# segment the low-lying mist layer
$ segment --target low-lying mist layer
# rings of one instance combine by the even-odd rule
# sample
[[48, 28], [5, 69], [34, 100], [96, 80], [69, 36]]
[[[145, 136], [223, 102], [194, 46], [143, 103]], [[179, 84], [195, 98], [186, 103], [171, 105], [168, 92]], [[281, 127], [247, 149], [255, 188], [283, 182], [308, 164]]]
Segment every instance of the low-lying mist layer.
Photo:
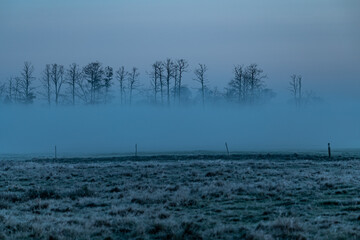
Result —
[[225, 142], [227, 142], [230, 152], [239, 151], [283, 151], [326, 150], [329, 141], [333, 149], [348, 148], [358, 148], [360, 144], [360, 115], [354, 104], [330, 105], [324, 104], [300, 109], [292, 106], [276, 105], [268, 105], [252, 107], [227, 106], [207, 107], [163, 107], [137, 106], [129, 107], [100, 105], [96, 106], [60, 107], [20, 106], [1, 106], [0, 131], [0, 154], [25, 154], [36, 153], [53, 157], [55, 144], [57, 146], [58, 156], [69, 156], [79, 154], [110, 154], [133, 153], [135, 144], [138, 144], [138, 153], [143, 154], [147, 152], [193, 151], [198, 150], [225, 151]]

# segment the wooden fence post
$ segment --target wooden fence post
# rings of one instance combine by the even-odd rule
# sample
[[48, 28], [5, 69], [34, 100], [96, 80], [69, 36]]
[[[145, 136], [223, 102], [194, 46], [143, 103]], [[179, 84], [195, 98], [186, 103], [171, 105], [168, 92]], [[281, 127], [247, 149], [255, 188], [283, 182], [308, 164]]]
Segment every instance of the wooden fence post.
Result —
[[227, 152], [228, 157], [230, 155], [227, 143], [226, 141], [225, 143], [226, 148]]

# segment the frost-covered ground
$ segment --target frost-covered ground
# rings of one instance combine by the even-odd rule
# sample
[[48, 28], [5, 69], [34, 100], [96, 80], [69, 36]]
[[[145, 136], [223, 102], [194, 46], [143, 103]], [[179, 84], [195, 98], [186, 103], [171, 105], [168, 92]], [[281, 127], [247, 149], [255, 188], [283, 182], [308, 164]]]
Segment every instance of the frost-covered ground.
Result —
[[134, 158], [124, 157], [101, 159], [72, 159], [17, 161], [0, 161], [0, 238], [33, 239], [340, 239], [360, 239], [360, 159], [353, 157], [338, 157], [328, 160], [324, 157], [313, 155], [254, 155], [250, 154], [227, 157], [214, 155], [204, 156], [159, 156]]

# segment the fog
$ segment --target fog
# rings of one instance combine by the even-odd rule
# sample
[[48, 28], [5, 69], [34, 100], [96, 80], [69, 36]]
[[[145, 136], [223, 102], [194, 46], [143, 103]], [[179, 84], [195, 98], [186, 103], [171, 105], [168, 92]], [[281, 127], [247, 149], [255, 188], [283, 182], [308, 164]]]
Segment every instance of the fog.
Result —
[[[82, 0], [76, 1], [14, 0], [0, 0], [0, 85], [4, 92], [0, 102], [5, 102], [9, 80], [21, 76], [24, 61], [30, 61], [35, 68], [32, 88], [36, 97], [33, 105], [0, 104], [0, 154], [33, 154], [37, 156], [52, 156], [56, 144], [59, 156], [80, 156], [96, 154], [133, 154], [136, 143], [140, 154], [159, 152], [192, 151], [224, 151], [226, 141], [231, 151], [317, 151], [326, 150], [328, 141], [336, 149], [360, 148], [359, 76], [358, 70], [360, 59], [360, 27], [359, 1], [324, 0], [288, 1], [282, 0], [238, 1], [192, 0], [176, 1], [114, 1]], [[117, 98], [109, 105], [96, 104], [90, 106], [76, 102], [77, 106], [66, 106], [67, 102], [56, 107], [42, 106], [44, 101], [42, 81], [44, 77], [43, 71], [46, 64], [62, 64], [67, 70], [70, 63], [78, 63], [81, 69], [89, 63], [97, 61], [116, 70], [123, 65], [128, 72], [134, 66], [139, 69], [139, 92], [149, 91], [152, 62], [166, 58], [187, 60], [190, 66], [183, 79], [183, 84], [190, 89], [198, 88], [193, 72], [199, 63], [206, 64], [208, 85], [211, 89], [217, 86], [223, 97], [230, 80], [234, 79], [234, 66], [256, 63], [265, 71], [264, 86], [274, 91], [276, 98], [260, 106], [240, 106], [222, 102], [215, 105], [168, 107], [135, 105], [131, 107], [117, 105]], [[303, 93], [310, 92], [323, 102], [298, 108], [287, 103], [290, 98], [289, 83], [291, 74], [301, 75], [303, 80]], [[118, 82], [114, 79], [113, 90], [118, 91]]]
[[53, 156], [55, 144], [58, 150], [58, 156], [81, 156], [99, 154], [107, 155], [132, 154], [137, 143], [139, 155], [159, 152], [192, 151], [216, 151], [225, 152], [225, 142], [227, 142], [231, 152], [246, 151], [293, 151], [297, 152], [313, 150], [317, 151], [326, 150], [328, 141], [332, 144], [333, 150], [356, 148], [360, 147], [360, 111], [354, 112], [354, 105], [349, 103], [336, 104], [324, 103], [314, 106], [310, 106], [299, 109], [289, 105], [268, 105], [252, 107], [223, 106], [211, 107], [180, 107], [176, 108], [148, 107], [131, 107], [111, 106], [55, 107], [51, 108], [39, 106], [1, 106], [2, 116], [0, 120], [0, 154], [38, 154], [38, 156]]

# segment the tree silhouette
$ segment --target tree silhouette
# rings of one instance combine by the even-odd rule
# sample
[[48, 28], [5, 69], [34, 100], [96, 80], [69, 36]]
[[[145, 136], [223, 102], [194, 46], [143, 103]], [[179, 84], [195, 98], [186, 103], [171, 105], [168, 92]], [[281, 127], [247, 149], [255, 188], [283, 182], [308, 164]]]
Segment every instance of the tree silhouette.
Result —
[[178, 91], [178, 98], [180, 104], [181, 98], [182, 81], [183, 75], [186, 71], [187, 72], [189, 65], [187, 61], [183, 59], [179, 59], [178, 61], [177, 59], [177, 69], [178, 73], [177, 77]]
[[34, 98], [35, 100], [35, 95], [33, 91], [35, 89], [32, 87], [32, 83], [35, 78], [33, 76], [34, 69], [33, 65], [29, 62], [25, 62], [21, 74], [22, 77], [20, 82], [19, 85], [19, 89], [20, 95], [22, 95], [21, 99], [23, 103], [30, 104], [28, 103], [33, 103]]
[[67, 71], [67, 79], [68, 79], [67, 83], [69, 84], [71, 93], [72, 105], [75, 105], [76, 88], [76, 86], [78, 86], [81, 76], [82, 78], [82, 73], [79, 66], [75, 63], [72, 63]]
[[135, 67], [133, 67], [131, 72], [128, 75], [129, 94], [129, 102], [130, 106], [132, 102], [132, 96], [134, 88], [135, 90], [138, 86], [138, 78], [140, 74], [138, 71], [139, 70]]
[[63, 78], [64, 72], [64, 67], [61, 65], [56, 64], [52, 64], [51, 69], [51, 77], [53, 84], [55, 96], [55, 101], [56, 105], [58, 105], [59, 99], [60, 94], [62, 85], [64, 82], [64, 76]]
[[42, 85], [44, 89], [45, 92], [45, 96], [47, 100], [48, 105], [50, 106], [51, 104], [51, 68], [50, 64], [46, 64], [43, 72]]
[[121, 106], [123, 103], [123, 101], [125, 93], [125, 81], [128, 73], [125, 70], [124, 66], [121, 66], [116, 72], [116, 77], [119, 82], [120, 90], [120, 96]]
[[154, 103], [157, 104], [157, 94], [159, 90], [159, 67], [161, 64], [161, 62], [157, 61], [153, 64], [152, 65], [152, 72], [150, 72], [151, 82], [152, 87], [154, 94]]
[[205, 64], [199, 64], [199, 67], [194, 71], [195, 77], [195, 79], [194, 80], [200, 83], [201, 87], [202, 102], [203, 108], [205, 104], [205, 94], [206, 82], [206, 78], [205, 74], [207, 70], [207, 68]]
[[239, 103], [243, 102], [247, 92], [247, 87], [245, 84], [245, 78], [244, 67], [241, 65], [239, 65], [234, 67], [234, 78], [229, 82], [229, 86], [232, 92], [235, 96], [237, 100], [238, 104]]
[[174, 64], [171, 59], [168, 58], [163, 64], [165, 68], [166, 75], [166, 79], [167, 95], [167, 101], [168, 107], [170, 104], [170, 81], [172, 76], [173, 78], [174, 74]]
[[262, 76], [263, 70], [259, 68], [257, 64], [250, 64], [246, 69], [246, 77], [249, 83], [250, 89], [250, 103], [254, 103], [256, 96], [259, 92], [260, 89], [262, 85], [262, 81], [261, 80], [267, 76], [263, 75]]
[[297, 107], [301, 106], [302, 100], [302, 79], [301, 75], [297, 75], [293, 74], [292, 76], [291, 74], [291, 81], [289, 82], [290, 86], [290, 90], [293, 96], [295, 104]]
[[83, 73], [85, 78], [90, 85], [90, 103], [93, 104], [97, 103], [98, 101], [99, 94], [102, 87], [102, 82], [104, 71], [101, 65], [101, 63], [97, 62], [93, 62], [86, 65], [83, 69]]
[[[151, 65], [150, 80], [151, 88], [140, 89], [139, 69], [134, 67], [128, 73], [122, 65], [115, 73], [111, 66], [103, 67], [99, 61], [92, 62], [82, 67], [73, 62], [66, 70], [62, 65], [54, 64], [46, 64], [39, 82], [44, 89], [39, 93], [45, 96], [46, 102], [50, 105], [53, 101], [57, 104], [69, 102], [74, 106], [76, 101], [86, 104], [109, 103], [112, 96], [113, 81], [114, 75], [119, 82], [121, 106], [125, 103], [130, 104], [134, 101], [134, 91], [145, 96], [150, 96], [150, 101], [155, 104], [161, 103], [170, 106], [170, 102], [181, 104], [192, 104], [196, 100], [189, 87], [183, 84], [184, 75], [189, 69], [189, 63], [184, 59], [172, 61], [169, 57], [163, 61], [156, 61]], [[200, 84], [199, 89], [202, 105], [222, 102], [227, 99], [243, 104], [263, 104], [276, 95], [271, 89], [267, 89], [263, 81], [266, 76], [256, 63], [246, 66], [240, 65], [234, 66], [234, 76], [228, 84], [224, 92], [216, 88], [210, 89], [208, 85], [207, 74], [207, 66], [199, 63], [194, 70], [194, 80]], [[35, 79], [33, 75], [34, 68], [31, 63], [25, 62], [20, 77], [11, 78], [5, 86], [0, 84], [7, 93], [5, 102], [32, 103], [35, 97], [33, 83]], [[310, 99], [319, 99], [302, 93], [301, 76], [293, 75], [290, 83], [291, 91], [297, 105], [305, 104]], [[62, 90], [64, 82], [68, 88], [67, 92]]]
[[105, 94], [104, 98], [105, 102], [105, 104], [108, 103], [109, 93], [110, 88], [112, 84], [113, 74], [113, 68], [108, 66], [104, 68], [104, 80]]

